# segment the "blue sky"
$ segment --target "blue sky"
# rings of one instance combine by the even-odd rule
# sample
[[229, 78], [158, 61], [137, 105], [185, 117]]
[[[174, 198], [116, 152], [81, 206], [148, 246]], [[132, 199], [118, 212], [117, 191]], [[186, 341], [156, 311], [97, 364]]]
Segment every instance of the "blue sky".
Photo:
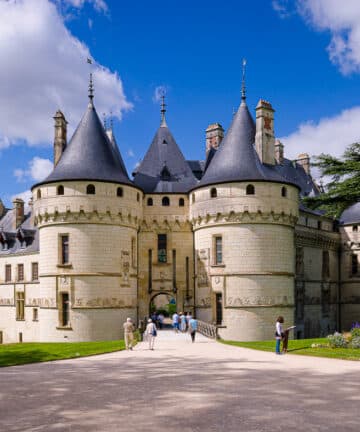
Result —
[[129, 2], [113, 0], [12, 0], [0, 3], [0, 57], [2, 68], [0, 75], [0, 197], [9, 206], [13, 195], [23, 194], [51, 168], [52, 152], [53, 115], [59, 107], [69, 120], [71, 132], [80, 119], [87, 103], [88, 56], [94, 59], [95, 103], [99, 113], [114, 111], [114, 129], [120, 149], [130, 174], [137, 161], [143, 157], [159, 124], [159, 102], [154, 100], [156, 88], [163, 85], [167, 90], [167, 123], [187, 159], [203, 159], [205, 151], [205, 129], [209, 123], [220, 122], [226, 130], [240, 99], [242, 57], [247, 59], [246, 85], [249, 106], [253, 112], [259, 97], [269, 100], [275, 109], [275, 131], [285, 144], [285, 152], [291, 159], [304, 150], [313, 155], [325, 152], [341, 155], [346, 145], [358, 139], [360, 132], [359, 84], [360, 42], [356, 37], [360, 19], [360, 2], [349, 0], [347, 7], [338, 0], [260, 0], [256, 2], [249, 0], [146, 1]]

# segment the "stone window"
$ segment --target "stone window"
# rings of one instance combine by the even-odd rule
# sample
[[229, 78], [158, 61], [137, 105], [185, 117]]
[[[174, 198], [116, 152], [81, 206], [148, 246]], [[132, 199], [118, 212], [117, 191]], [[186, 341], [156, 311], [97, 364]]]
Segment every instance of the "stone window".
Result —
[[354, 232], [358, 232], [358, 225], [353, 225], [352, 228], [353, 233]]
[[158, 262], [161, 263], [166, 263], [167, 261], [167, 235], [165, 234], [158, 234]]
[[25, 293], [22, 291], [17, 291], [16, 294], [16, 320], [24, 320], [25, 318], [24, 313], [25, 297]]
[[184, 203], [184, 198], [180, 198], [179, 201], [179, 207], [184, 207], [185, 201]]
[[322, 228], [322, 221], [318, 220], [317, 223], [317, 229], [321, 230]]
[[123, 189], [122, 187], [118, 187], [117, 190], [117, 197], [123, 197]]
[[40, 199], [41, 197], [41, 191], [39, 188], [37, 191], [37, 199]]
[[63, 327], [69, 326], [69, 317], [70, 307], [69, 294], [65, 292], [61, 292], [63, 293], [60, 293], [60, 326]]
[[246, 195], [254, 195], [255, 193], [255, 189], [254, 185], [250, 184], [246, 186]]
[[222, 293], [216, 293], [216, 323], [217, 325], [221, 325], [223, 320], [223, 308]]
[[216, 198], [217, 196], [217, 189], [215, 188], [211, 188], [210, 195], [211, 198]]
[[357, 275], [358, 273], [359, 267], [358, 262], [358, 258], [357, 254], [351, 254], [351, 275]]
[[95, 186], [93, 184], [89, 184], [88, 186], [87, 184], [86, 193], [89, 194], [94, 195], [95, 193]]
[[63, 264], [68, 264], [69, 262], [69, 235], [65, 234], [60, 236], [60, 252], [61, 254], [60, 259], [60, 263]]
[[195, 193], [192, 193], [192, 203], [195, 203]]
[[11, 270], [11, 266], [12, 265], [9, 264], [5, 265], [5, 282], [11, 282], [12, 278]]
[[147, 201], [147, 206], [153, 206], [153, 198], [148, 198]]
[[18, 264], [17, 269], [17, 281], [24, 281], [24, 265], [22, 264]]
[[222, 243], [222, 236], [214, 236], [213, 240], [214, 244], [213, 246], [214, 252], [214, 264], [217, 265], [223, 264], [223, 260]]
[[64, 187], [63, 185], [59, 185], [57, 188], [57, 195], [64, 195]]
[[330, 266], [329, 251], [323, 251], [322, 256], [322, 279], [324, 280], [328, 280], [330, 277]]
[[32, 281], [37, 281], [39, 278], [38, 268], [38, 264], [37, 262], [33, 262], [32, 265]]
[[136, 239], [137, 238], [133, 237], [131, 239], [131, 253], [132, 267], [135, 268], [136, 266], [137, 259], [136, 254], [137, 256], [136, 243]]
[[162, 206], [170, 206], [170, 201], [169, 197], [163, 197], [162, 200]]
[[287, 189], [286, 187], [282, 187], [281, 192], [281, 196], [283, 197], [287, 197]]
[[33, 321], [38, 321], [38, 310], [39, 309], [35, 308], [33, 310]]
[[140, 200], [140, 195], [141, 194], [137, 193], [137, 202], [141, 201]]

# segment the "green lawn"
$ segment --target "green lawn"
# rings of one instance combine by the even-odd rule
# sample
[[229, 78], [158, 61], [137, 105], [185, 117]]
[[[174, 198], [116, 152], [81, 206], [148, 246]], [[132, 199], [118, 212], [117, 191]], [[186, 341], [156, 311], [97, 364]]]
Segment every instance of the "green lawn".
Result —
[[74, 358], [112, 352], [125, 349], [124, 340], [117, 341], [84, 342], [76, 343], [72, 343], [68, 342], [64, 343], [21, 343], [0, 345], [0, 367], [26, 364], [31, 363]]
[[[288, 349], [288, 354], [306, 355], [308, 356], [325, 357], [337, 359], [354, 360], [360, 360], [360, 349], [342, 348], [311, 348], [311, 344], [327, 344], [327, 338], [319, 338], [317, 339], [311, 339], [289, 340]], [[259, 350], [273, 352], [275, 351], [275, 340], [270, 341], [243, 342], [229, 341], [220, 341], [223, 343], [235, 346]]]

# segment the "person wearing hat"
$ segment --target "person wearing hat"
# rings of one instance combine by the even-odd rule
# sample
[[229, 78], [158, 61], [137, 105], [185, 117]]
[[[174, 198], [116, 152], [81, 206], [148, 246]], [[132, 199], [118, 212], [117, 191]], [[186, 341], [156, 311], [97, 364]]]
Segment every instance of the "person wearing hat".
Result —
[[157, 332], [156, 327], [151, 318], [150, 319], [149, 317], [148, 322], [145, 332], [147, 339], [149, 343], [149, 348], [150, 350], [154, 350], [154, 345], [155, 337], [157, 336]]
[[134, 335], [133, 333], [135, 330], [134, 326], [132, 322], [131, 318], [127, 318], [126, 322], [123, 324], [124, 332], [125, 345], [127, 350], [132, 350], [133, 348], [134, 339]]

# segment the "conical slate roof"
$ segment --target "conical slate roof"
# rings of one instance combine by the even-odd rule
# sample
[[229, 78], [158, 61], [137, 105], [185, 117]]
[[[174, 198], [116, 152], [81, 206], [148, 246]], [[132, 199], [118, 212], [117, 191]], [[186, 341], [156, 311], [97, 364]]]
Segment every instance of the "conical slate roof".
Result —
[[162, 124], [157, 131], [153, 140], [142, 162], [134, 174], [134, 183], [141, 188], [147, 193], [185, 193], [196, 185], [197, 181], [163, 118]]
[[206, 171], [199, 184], [199, 186], [228, 182], [241, 181], [270, 181], [286, 183], [294, 183], [285, 179], [276, 171], [275, 167], [261, 163], [254, 146], [255, 136], [255, 125], [244, 99], [237, 112], [234, 116], [231, 125], [224, 138], [219, 148], [213, 156]]
[[103, 127], [92, 102], [90, 102], [84, 115], [60, 159], [51, 174], [43, 181], [33, 186], [34, 187], [42, 184], [67, 180], [79, 180], [102, 181], [126, 184], [132, 184], [128, 176], [122, 159], [120, 153], [115, 144], [111, 143]]
[[360, 201], [354, 203], [343, 212], [340, 217], [340, 223], [344, 225], [360, 223]]

